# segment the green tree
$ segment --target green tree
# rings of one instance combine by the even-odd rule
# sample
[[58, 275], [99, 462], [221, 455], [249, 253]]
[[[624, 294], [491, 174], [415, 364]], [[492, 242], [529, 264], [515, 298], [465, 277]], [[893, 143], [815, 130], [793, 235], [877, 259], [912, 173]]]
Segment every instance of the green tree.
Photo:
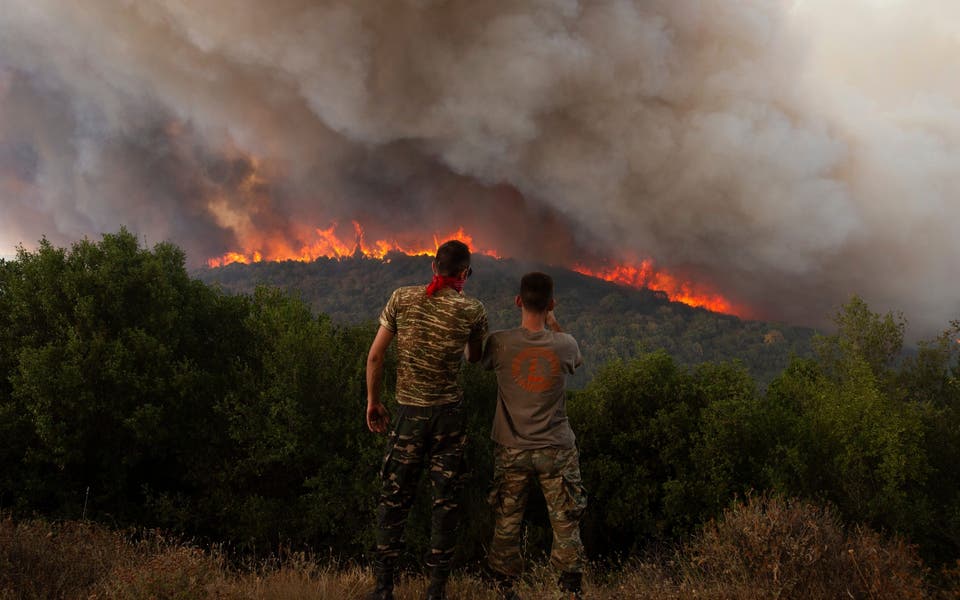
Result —
[[931, 529], [936, 512], [925, 489], [931, 472], [927, 434], [930, 427], [924, 424], [929, 409], [921, 402], [907, 402], [897, 381], [902, 379], [895, 366], [901, 351], [905, 323], [897, 314], [874, 314], [861, 299], [855, 297], [836, 315], [837, 333], [814, 341], [819, 356], [817, 361], [798, 360], [770, 385], [768, 396], [772, 404], [795, 410], [798, 417], [792, 430], [795, 461], [778, 476], [791, 493], [830, 500], [836, 504], [848, 519], [867, 522], [915, 536]]
[[956, 468], [960, 453], [960, 378], [958, 374], [958, 355], [960, 351], [960, 321], [953, 321], [948, 329], [933, 340], [921, 343], [916, 354], [907, 359], [897, 374], [897, 388], [904, 402], [915, 405], [923, 421], [924, 451], [928, 460], [929, 474], [926, 479], [924, 490], [932, 516], [924, 529], [913, 529], [913, 538], [922, 544], [928, 557], [940, 560], [956, 557], [960, 552], [960, 471]]
[[587, 387], [572, 398], [568, 410], [581, 450], [583, 477], [590, 497], [591, 507], [587, 512], [584, 535], [586, 544], [595, 551], [606, 549], [626, 551], [652, 537], [658, 537], [675, 529], [678, 524], [667, 520], [664, 505], [669, 488], [676, 483], [680, 468], [687, 462], [691, 432], [695, 431], [699, 413], [703, 407], [694, 391], [694, 384], [687, 371], [678, 365], [665, 352], [655, 352], [625, 363], [616, 361], [605, 366]]
[[182, 251], [169, 244], [159, 244], [152, 252], [140, 249], [136, 239], [125, 230], [95, 243], [86, 240], [73, 245], [69, 252], [42, 241], [36, 253], [20, 249], [13, 276], [4, 281], [9, 328], [6, 341], [17, 350], [10, 376], [12, 408], [28, 422], [32, 434], [22, 460], [35, 476], [25, 478], [23, 493], [40, 506], [57, 507], [77, 517], [88, 486], [96, 502], [117, 508], [124, 504], [135, 506], [130, 489], [138, 486], [136, 471], [150, 470], [168, 444], [155, 436], [168, 428], [157, 428], [168, 399], [176, 394], [174, 387], [190, 366], [182, 348], [196, 349], [185, 338], [198, 330], [189, 315], [190, 301], [207, 288], [186, 276]]

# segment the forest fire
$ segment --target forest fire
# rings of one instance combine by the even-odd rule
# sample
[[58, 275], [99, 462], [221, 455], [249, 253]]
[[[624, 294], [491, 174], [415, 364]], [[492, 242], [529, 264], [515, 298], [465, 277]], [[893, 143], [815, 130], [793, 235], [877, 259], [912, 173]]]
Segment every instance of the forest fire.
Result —
[[[314, 230], [315, 239], [297, 248], [290, 248], [283, 244], [262, 244], [262, 248], [243, 253], [229, 252], [207, 261], [207, 265], [212, 268], [222, 267], [233, 263], [249, 264], [264, 261], [281, 261], [288, 260], [308, 262], [321, 258], [343, 259], [358, 256], [383, 260], [391, 251], [411, 255], [432, 255], [443, 241], [456, 238], [470, 246], [473, 252], [497, 258], [503, 258], [497, 251], [480, 245], [461, 227], [445, 235], [434, 234], [428, 239], [416, 238], [367, 240], [364, 230], [358, 222], [352, 221], [354, 238], [346, 237], [338, 233], [338, 223], [332, 223], [328, 228]], [[721, 295], [698, 284], [683, 280], [665, 271], [657, 269], [651, 260], [643, 260], [638, 267], [630, 264], [591, 268], [579, 263], [570, 267], [574, 272], [635, 288], [645, 288], [665, 292], [671, 300], [721, 313], [739, 315], [743, 312]]]
[[742, 316], [744, 311], [736, 307], [728, 300], [721, 295], [693, 282], [682, 280], [667, 272], [655, 268], [652, 260], [643, 260], [639, 267], [630, 265], [619, 265], [595, 269], [591, 269], [581, 265], [573, 265], [572, 270], [582, 274], [636, 288], [645, 288], [665, 292], [671, 300], [684, 303], [696, 307], [702, 307], [715, 312]]
[[428, 240], [420, 239], [400, 239], [368, 241], [360, 224], [354, 220], [353, 225], [354, 236], [352, 240], [338, 235], [338, 225], [334, 222], [326, 229], [315, 229], [315, 240], [296, 249], [288, 249], [281, 245], [278, 250], [269, 251], [253, 250], [247, 253], [228, 252], [221, 256], [207, 260], [207, 265], [212, 268], [220, 267], [235, 263], [247, 264], [264, 261], [280, 261], [289, 260], [307, 262], [322, 258], [346, 258], [361, 255], [368, 258], [383, 259], [389, 252], [398, 252], [413, 256], [434, 254], [441, 243], [449, 239], [458, 239], [470, 246], [473, 252], [497, 258], [502, 258], [495, 250], [480, 248], [474, 243], [473, 238], [460, 228], [445, 235], [433, 234]]

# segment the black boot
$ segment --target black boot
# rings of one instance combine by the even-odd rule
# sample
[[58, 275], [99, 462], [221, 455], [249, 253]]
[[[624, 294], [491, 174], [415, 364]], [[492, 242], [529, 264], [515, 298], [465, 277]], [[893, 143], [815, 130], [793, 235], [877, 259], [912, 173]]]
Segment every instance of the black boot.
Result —
[[519, 600], [519, 596], [516, 591], [515, 587], [517, 582], [517, 578], [504, 575], [493, 571], [489, 571], [488, 576], [493, 585], [498, 600]]
[[366, 600], [393, 600], [394, 575], [392, 567], [375, 562], [374, 564], [375, 588], [366, 596]]
[[582, 596], [582, 573], [576, 572], [565, 572], [560, 575], [558, 584], [564, 595], [572, 600], [581, 600]]
[[445, 589], [447, 578], [445, 577], [431, 576], [427, 591], [427, 600], [446, 600]]
[[497, 596], [498, 600], [520, 600], [520, 597], [515, 588], [515, 581], [510, 580], [496, 586]]
[[450, 570], [448, 566], [434, 565], [430, 567], [430, 573], [429, 582], [427, 590], [427, 600], [446, 600], [445, 590], [446, 584], [450, 574]]

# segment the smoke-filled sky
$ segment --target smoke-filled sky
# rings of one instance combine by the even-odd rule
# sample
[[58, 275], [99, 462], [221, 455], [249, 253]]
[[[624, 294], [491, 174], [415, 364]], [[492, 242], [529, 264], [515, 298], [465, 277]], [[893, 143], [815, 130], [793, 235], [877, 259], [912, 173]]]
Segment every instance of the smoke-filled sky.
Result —
[[342, 0], [83, 0], [0, 0], [0, 255], [45, 236], [59, 245], [126, 226], [149, 243], [170, 239], [183, 247], [194, 265], [230, 250], [299, 248], [316, 229], [357, 219], [373, 239], [404, 231], [447, 232], [461, 225], [479, 242], [509, 255], [563, 264], [580, 261], [653, 259], [660, 267], [714, 287], [758, 316], [821, 325], [855, 292], [877, 311], [903, 310], [914, 336], [930, 336], [960, 315], [960, 6], [955, 0], [583, 0]]

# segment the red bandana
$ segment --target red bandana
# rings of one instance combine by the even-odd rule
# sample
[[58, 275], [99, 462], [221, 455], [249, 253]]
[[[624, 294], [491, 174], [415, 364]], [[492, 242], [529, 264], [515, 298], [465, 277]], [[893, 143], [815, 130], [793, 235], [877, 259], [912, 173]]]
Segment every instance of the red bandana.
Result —
[[466, 280], [464, 278], [443, 276], [435, 274], [431, 282], [426, 288], [426, 292], [428, 296], [432, 296], [440, 290], [446, 287], [450, 287], [461, 293]]

